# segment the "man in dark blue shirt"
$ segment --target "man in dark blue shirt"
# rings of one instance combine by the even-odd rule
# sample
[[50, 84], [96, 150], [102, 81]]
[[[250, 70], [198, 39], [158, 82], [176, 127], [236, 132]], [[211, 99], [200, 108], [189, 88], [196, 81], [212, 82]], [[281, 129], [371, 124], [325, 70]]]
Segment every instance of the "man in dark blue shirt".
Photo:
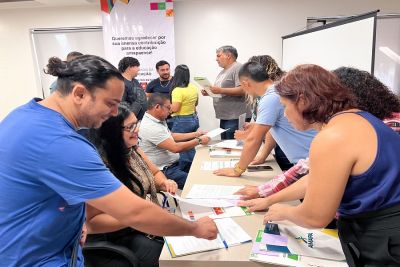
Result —
[[170, 74], [170, 64], [166, 61], [162, 60], [158, 62], [157, 61], [156, 68], [158, 75], [159, 73], [159, 78], [157, 78], [153, 80], [147, 85], [146, 90], [147, 95], [149, 96], [153, 93], [160, 93], [168, 95], [170, 93], [172, 76]]

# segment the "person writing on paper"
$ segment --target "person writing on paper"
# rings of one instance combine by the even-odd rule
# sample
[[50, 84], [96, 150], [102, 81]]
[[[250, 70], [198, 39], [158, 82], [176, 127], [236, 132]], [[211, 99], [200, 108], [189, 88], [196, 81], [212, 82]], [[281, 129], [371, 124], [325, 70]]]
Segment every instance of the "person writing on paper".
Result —
[[[336, 75], [316, 65], [301, 65], [292, 70], [277, 84], [276, 89], [285, 108], [285, 114], [297, 129], [302, 130], [313, 128], [319, 131], [311, 146], [310, 153], [310, 171], [307, 178], [295, 183], [302, 188], [304, 200], [298, 207], [280, 204], [271, 205], [263, 221], [288, 220], [304, 227], [317, 228], [324, 227], [338, 212], [339, 216], [338, 222], [339, 236], [349, 266], [397, 266], [400, 261], [399, 241], [400, 219], [400, 158], [397, 153], [400, 149], [400, 136], [380, 120], [368, 112], [358, 109], [353, 96], [341, 83]], [[386, 244], [377, 250], [376, 244]]]
[[185, 183], [190, 167], [186, 162], [181, 162], [178, 153], [189, 150], [200, 144], [207, 144], [211, 139], [200, 130], [195, 132], [185, 133], [171, 133], [168, 128], [165, 120], [171, 112], [171, 103], [169, 97], [165, 95], [154, 93], [148, 98], [148, 109], [143, 118], [139, 132], [140, 141], [139, 146], [150, 159], [150, 160], [156, 164], [159, 170], [162, 170], [166, 177], [173, 180], [178, 184], [178, 188], [182, 189]]
[[[242, 67], [239, 72], [240, 81], [243, 89], [250, 94], [254, 96], [262, 96], [259, 105], [257, 120], [245, 142], [243, 150], [239, 161], [234, 168], [225, 168], [214, 171], [215, 174], [225, 176], [239, 177], [246, 169], [256, 155], [267, 132], [271, 132], [271, 135], [282, 149], [291, 163], [295, 164], [299, 160], [307, 157], [310, 143], [316, 133], [315, 131], [302, 132], [294, 129], [293, 127], [285, 117], [283, 111], [283, 107], [279, 101], [279, 97], [274, 88], [272, 80], [268, 75], [265, 68], [261, 64], [254, 62], [247, 62]], [[276, 143], [266, 140], [265, 145], [269, 145], [270, 152]]]
[[[188, 133], [197, 131], [199, 127], [199, 120], [196, 113], [196, 107], [198, 103], [198, 91], [197, 87], [190, 83], [190, 73], [189, 69], [186, 65], [182, 64], [175, 67], [174, 76], [172, 80], [171, 91], [171, 102], [172, 119], [173, 125], [170, 132], [177, 133]], [[190, 165], [193, 160], [195, 153], [195, 148], [180, 153], [180, 161]]]
[[[144, 199], [149, 195], [151, 203], [161, 206], [157, 198], [157, 191], [161, 190], [175, 194], [178, 185], [172, 180], [168, 180], [165, 176], [148, 158], [138, 146], [138, 131], [140, 123], [134, 114], [131, 112], [127, 103], [121, 103], [118, 108], [118, 115], [105, 121], [99, 129], [90, 131], [89, 139], [96, 147], [106, 165], [117, 178], [135, 194]], [[89, 230], [88, 241], [107, 241], [124, 246], [133, 251], [139, 260], [141, 266], [158, 266], [158, 261], [163, 245], [163, 238], [156, 236], [150, 236], [134, 229], [130, 228], [93, 207], [88, 206], [86, 211]], [[108, 255], [90, 255], [90, 250], [85, 256], [90, 257], [90, 261], [97, 266], [121, 266], [119, 259], [115, 259], [117, 262], [112, 261]], [[93, 232], [98, 234], [91, 234]]]
[[85, 203], [113, 217], [125, 225], [150, 234], [159, 235], [192, 235], [203, 238], [216, 239], [217, 229], [212, 219], [205, 218], [195, 222], [186, 221], [135, 195], [112, 174], [103, 163], [94, 146], [75, 131], [80, 128], [99, 128], [104, 121], [118, 113], [118, 105], [121, 100], [124, 89], [123, 77], [113, 65], [98, 56], [85, 55], [68, 62], [64, 62], [57, 58], [50, 58], [47, 67], [47, 73], [58, 77], [58, 89], [46, 99], [33, 99], [26, 104], [17, 108], [5, 117], [0, 124], [0, 211], [0, 253], [3, 266], [37, 266], [41, 265], [56, 266], [84, 266], [80, 243], [81, 237], [81, 229], [85, 219]]
[[[389, 88], [368, 72], [349, 67], [340, 67], [332, 72], [340, 79], [341, 83], [347, 87], [355, 97], [359, 109], [366, 111], [370, 113], [381, 120], [395, 131], [399, 129], [392, 123], [394, 119], [400, 111], [400, 98], [393, 93]], [[267, 209], [271, 205], [280, 202], [289, 201], [292, 197], [291, 193], [284, 191], [278, 194], [279, 192], [295, 182], [300, 178], [307, 179], [306, 177], [301, 178], [309, 172], [309, 158], [301, 160], [293, 167], [264, 184], [257, 186], [246, 186], [235, 193], [242, 196], [240, 197], [245, 200], [263, 197], [267, 197], [264, 199], [257, 199], [250, 201], [241, 203], [241, 205], [248, 206], [252, 211], [263, 210]], [[268, 196], [274, 194], [273, 198]]]
[[[213, 98], [213, 103], [217, 120], [220, 119], [220, 128], [228, 130], [220, 135], [222, 140], [229, 139], [234, 139], [234, 134], [235, 130], [238, 130], [238, 119], [241, 114], [246, 113], [247, 121], [250, 121], [251, 115], [250, 107], [245, 100], [245, 93], [240, 85], [238, 73], [241, 65], [237, 60], [238, 54], [236, 48], [229, 46], [222, 46], [216, 50], [216, 60], [218, 64], [223, 70], [218, 75], [215, 82], [215, 85], [210, 87], [211, 92], [218, 94], [222, 94], [222, 98]], [[202, 95], [207, 95], [206, 91], [202, 89]]]
[[[270, 147], [274, 147], [275, 154], [275, 158], [278, 164], [283, 171], [287, 170], [293, 166], [287, 158], [279, 146], [277, 145], [270, 132], [268, 132], [265, 137], [266, 143], [260, 150], [255, 157], [251, 163], [256, 165], [261, 164], [265, 162], [270, 152], [271, 152]], [[281, 78], [284, 73], [279, 67], [275, 60], [270, 56], [268, 55], [252, 56], [248, 61], [251, 62], [258, 62], [265, 68], [268, 75], [273, 82], [277, 81]], [[258, 120], [257, 119], [257, 112], [261, 96], [254, 96], [246, 93], [248, 101], [252, 102], [253, 111], [252, 116], [254, 121]], [[240, 140], [245, 140], [249, 134], [251, 130], [255, 123], [245, 124], [245, 130], [238, 129], [240, 130], [235, 131], [235, 139]]]

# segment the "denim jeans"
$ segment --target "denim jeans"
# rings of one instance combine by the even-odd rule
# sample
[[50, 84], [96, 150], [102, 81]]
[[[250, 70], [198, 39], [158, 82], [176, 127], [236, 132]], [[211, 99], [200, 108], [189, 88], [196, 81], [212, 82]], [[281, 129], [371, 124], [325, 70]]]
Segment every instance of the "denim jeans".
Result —
[[[171, 132], [176, 133], [186, 133], [195, 132], [199, 127], [199, 122], [198, 118], [196, 114], [191, 114], [193, 115], [186, 115], [182, 116], [178, 115], [173, 117], [173, 125], [171, 131]], [[195, 155], [195, 149], [193, 148], [191, 149], [180, 153], [180, 160], [181, 170], [190, 168], [191, 164]]]
[[173, 180], [177, 183], [179, 189], [183, 189], [184, 186], [188, 175], [188, 171], [187, 173], [184, 169], [181, 169], [181, 165], [180, 162], [177, 162], [165, 168], [162, 171], [167, 178]]

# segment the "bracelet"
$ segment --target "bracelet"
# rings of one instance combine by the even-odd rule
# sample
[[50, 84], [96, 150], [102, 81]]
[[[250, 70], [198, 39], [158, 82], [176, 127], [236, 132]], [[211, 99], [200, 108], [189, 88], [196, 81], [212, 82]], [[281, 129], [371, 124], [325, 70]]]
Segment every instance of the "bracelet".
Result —
[[202, 144], [202, 139], [199, 137], [194, 138], [198, 140], [198, 144]]
[[234, 166], [234, 172], [235, 172], [240, 175], [246, 171], [246, 167], [245, 169], [241, 169], [239, 166], [239, 163], [236, 163]]

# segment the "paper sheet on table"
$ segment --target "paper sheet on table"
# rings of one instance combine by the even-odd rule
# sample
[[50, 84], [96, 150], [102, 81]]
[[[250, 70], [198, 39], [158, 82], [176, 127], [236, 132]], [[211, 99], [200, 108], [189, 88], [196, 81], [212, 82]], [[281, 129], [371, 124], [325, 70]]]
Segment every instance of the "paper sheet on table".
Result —
[[234, 140], [228, 139], [230, 140], [225, 140], [214, 145], [213, 146], [213, 147], [222, 148], [227, 148], [232, 149], [243, 150], [243, 144], [238, 144], [240, 143], [236, 140]]
[[211, 139], [218, 136], [219, 135], [224, 132], [228, 130], [226, 129], [218, 128], [210, 131], [206, 134], [205, 135], [211, 138]]
[[236, 206], [237, 202], [238, 204], [239, 199], [187, 199], [174, 195], [168, 194], [172, 197], [178, 200], [178, 201], [188, 203], [194, 205], [206, 207], [231, 207]]
[[220, 94], [214, 94], [210, 89], [210, 88], [212, 85], [206, 77], [194, 77], [194, 81], [200, 85], [207, 93], [210, 97], [216, 98], [220, 98], [223, 96]]
[[248, 207], [237, 207], [239, 206], [231, 207], [205, 207], [193, 205], [189, 203], [184, 202], [180, 202], [179, 205], [182, 217], [188, 220], [194, 221], [207, 216], [214, 219], [221, 218], [235, 217], [242, 216], [248, 216], [254, 214], [254, 212], [249, 212]]
[[211, 171], [216, 170], [223, 168], [233, 168], [238, 161], [239, 160], [228, 160], [224, 161], [203, 161], [201, 165], [201, 170]]
[[186, 196], [186, 198], [193, 199], [240, 199], [240, 195], [235, 195], [233, 194], [245, 186], [238, 186], [216, 185], [209, 185], [193, 184], [189, 192]]
[[241, 152], [240, 150], [222, 149], [223, 148], [219, 149], [211, 149], [209, 153], [209, 156], [212, 158], [240, 158], [241, 156]]
[[241, 244], [247, 242], [251, 241], [251, 237], [234, 221], [230, 218], [224, 218], [215, 220], [219, 233], [220, 233], [215, 240], [207, 240], [190, 236], [168, 237], [170, 236], [165, 237], [166, 244], [170, 252], [172, 257], [174, 257], [186, 255], [201, 252], [223, 248], [225, 247], [221, 238], [222, 236], [226, 242], [228, 246], [233, 246]]

